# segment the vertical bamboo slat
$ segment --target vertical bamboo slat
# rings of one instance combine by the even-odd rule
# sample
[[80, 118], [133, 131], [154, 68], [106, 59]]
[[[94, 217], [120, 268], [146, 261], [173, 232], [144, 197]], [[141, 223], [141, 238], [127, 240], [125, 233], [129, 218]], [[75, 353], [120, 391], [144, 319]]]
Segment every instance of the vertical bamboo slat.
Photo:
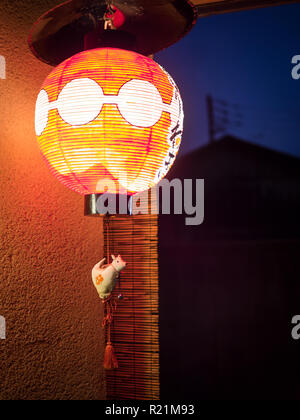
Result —
[[[114, 316], [112, 332], [112, 340], [119, 363], [119, 369], [112, 371], [107, 371], [107, 398], [111, 400], [131, 399], [152, 400], [159, 399], [160, 388], [159, 381], [159, 317], [158, 276], [158, 219], [156, 215], [139, 215], [135, 216], [112, 216], [104, 218], [105, 223], [109, 223], [109, 237], [104, 236], [104, 253], [120, 254], [127, 263], [126, 269], [121, 273], [120, 284], [123, 299], [119, 301], [117, 310]], [[114, 290], [116, 295], [120, 294], [119, 286]]]

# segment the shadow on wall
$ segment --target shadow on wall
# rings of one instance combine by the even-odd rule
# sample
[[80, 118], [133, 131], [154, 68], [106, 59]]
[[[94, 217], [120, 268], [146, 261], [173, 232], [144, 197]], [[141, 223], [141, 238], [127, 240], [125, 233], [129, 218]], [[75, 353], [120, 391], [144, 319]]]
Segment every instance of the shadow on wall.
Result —
[[199, 226], [185, 226], [184, 216], [160, 216], [159, 230], [160, 288], [161, 398], [177, 399], [297, 399], [300, 393], [299, 376], [299, 343], [291, 338], [292, 317], [299, 312], [300, 278], [299, 250], [300, 238], [299, 209], [300, 160], [229, 137], [204, 147], [179, 160], [168, 178], [205, 178], [205, 222]]

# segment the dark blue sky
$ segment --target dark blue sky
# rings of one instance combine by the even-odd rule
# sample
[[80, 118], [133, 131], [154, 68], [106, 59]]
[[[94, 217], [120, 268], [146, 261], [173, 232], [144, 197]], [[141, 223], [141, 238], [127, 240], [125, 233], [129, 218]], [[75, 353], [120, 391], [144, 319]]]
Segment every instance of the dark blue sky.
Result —
[[215, 116], [218, 123], [225, 117], [226, 132], [255, 143], [300, 157], [300, 80], [294, 80], [291, 75], [292, 67], [291, 60], [294, 55], [300, 55], [300, 3], [208, 17], [199, 19], [193, 31], [177, 44], [157, 55], [156, 59], [171, 74], [178, 85], [182, 94], [185, 110], [185, 131], [182, 146], [182, 153], [190, 151], [208, 142], [208, 127], [205, 97], [208, 93], [221, 102], [215, 102]]

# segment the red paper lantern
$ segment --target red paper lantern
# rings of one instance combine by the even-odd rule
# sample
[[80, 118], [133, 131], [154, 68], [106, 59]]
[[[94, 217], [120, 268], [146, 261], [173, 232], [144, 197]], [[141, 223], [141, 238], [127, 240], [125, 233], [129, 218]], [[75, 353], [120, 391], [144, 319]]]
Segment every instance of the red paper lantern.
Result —
[[180, 145], [183, 126], [183, 108], [179, 91], [173, 80], [164, 69], [148, 57], [129, 51], [110, 48], [102, 48], [82, 52], [66, 60], [53, 70], [46, 79], [38, 96], [36, 107], [35, 127], [39, 145], [43, 155], [53, 174], [67, 187], [82, 194], [104, 193], [104, 180], [115, 181], [117, 192], [125, 188], [130, 195], [145, 190], [153, 186], [165, 176], [174, 161]]

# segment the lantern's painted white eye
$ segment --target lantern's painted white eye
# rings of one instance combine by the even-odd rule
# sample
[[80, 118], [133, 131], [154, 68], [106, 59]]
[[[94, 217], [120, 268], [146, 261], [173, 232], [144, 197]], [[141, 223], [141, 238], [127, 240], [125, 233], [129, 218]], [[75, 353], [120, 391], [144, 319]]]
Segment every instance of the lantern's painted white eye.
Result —
[[57, 108], [62, 119], [67, 123], [73, 126], [78, 126], [87, 124], [95, 119], [101, 111], [104, 97], [102, 88], [93, 80], [88, 78], [83, 78], [81, 79], [76, 79], [67, 84], [60, 93], [57, 103]]
[[154, 85], [147, 81], [133, 79], [122, 86], [119, 92], [119, 100], [118, 105], [120, 113], [126, 121], [132, 125], [140, 127], [151, 127], [157, 123], [161, 117], [163, 108], [163, 104], [161, 96], [158, 90]]
[[36, 102], [35, 115], [35, 129], [37, 136], [40, 136], [46, 128], [48, 121], [49, 104], [49, 100], [47, 92], [43, 89], [44, 90], [41, 90], [39, 94]]

